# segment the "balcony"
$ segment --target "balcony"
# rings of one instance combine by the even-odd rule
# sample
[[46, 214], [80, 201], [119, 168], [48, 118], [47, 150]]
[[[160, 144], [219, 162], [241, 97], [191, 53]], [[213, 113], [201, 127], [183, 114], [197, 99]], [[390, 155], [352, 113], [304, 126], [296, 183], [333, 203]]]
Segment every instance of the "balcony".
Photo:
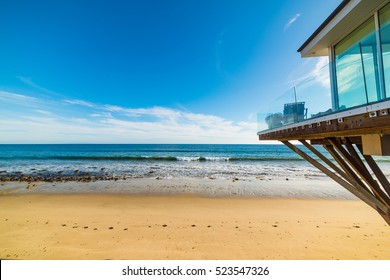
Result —
[[[380, 99], [378, 94], [376, 99], [370, 99], [368, 93], [369, 84], [372, 80], [363, 78], [359, 81], [364, 84], [357, 89], [352, 85], [348, 87], [349, 91], [341, 91], [333, 97], [335, 105], [332, 105], [332, 100], [329, 64], [315, 68], [310, 74], [300, 80], [286, 92], [264, 107], [258, 115], [258, 135], [260, 140], [288, 140], [305, 139], [310, 140], [328, 137], [340, 137], [358, 135], [390, 133], [390, 101], [386, 98]], [[354, 59], [349, 62], [344, 60], [339, 69], [343, 75], [339, 75], [339, 83], [345, 90], [344, 77], [352, 77], [346, 74], [347, 68], [355, 72], [365, 67], [357, 68], [358, 61], [362, 66], [367, 65], [368, 56], [360, 55], [361, 61]], [[358, 99], [358, 103], [351, 99], [351, 91], [355, 92], [354, 96]], [[338, 105], [340, 100], [349, 102]], [[364, 94], [367, 98], [357, 98]], [[344, 95], [349, 95], [347, 100]], [[363, 72], [367, 75], [369, 71]]]
[[276, 129], [288, 125], [299, 123], [304, 121], [322, 116], [325, 116], [333, 113], [331, 101], [331, 95], [329, 73], [329, 64], [314, 70], [311, 74], [303, 78], [286, 92], [281, 95], [258, 113], [258, 132]]

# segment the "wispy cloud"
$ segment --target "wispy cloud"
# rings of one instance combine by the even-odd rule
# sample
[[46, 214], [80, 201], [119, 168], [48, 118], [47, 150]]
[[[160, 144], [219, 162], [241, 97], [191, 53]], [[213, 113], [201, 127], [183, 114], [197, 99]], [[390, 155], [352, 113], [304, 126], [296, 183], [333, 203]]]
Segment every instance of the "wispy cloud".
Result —
[[32, 81], [32, 79], [28, 77], [25, 77], [19, 76], [18, 79], [27, 85], [31, 86], [33, 88], [37, 89], [42, 92], [52, 95], [57, 96], [57, 97], [62, 95], [54, 91], [48, 89], [39, 85]]
[[92, 108], [96, 106], [90, 102], [85, 101], [81, 100], [74, 99], [72, 100], [68, 99], [64, 99], [63, 102], [74, 105], [78, 105], [90, 107]]
[[312, 75], [316, 80], [318, 82], [325, 88], [330, 89], [330, 83], [329, 68], [327, 67], [329, 63], [329, 61], [328, 57], [320, 57], [315, 65], [315, 66], [310, 75]]
[[34, 109], [34, 111], [44, 115], [52, 115], [52, 113], [48, 111], [36, 109]]
[[216, 116], [157, 106], [148, 108], [132, 108], [103, 104], [96, 104], [88, 101], [67, 99], [51, 100], [35, 98], [38, 102], [28, 107], [22, 106], [23, 100], [30, 97], [24, 95], [5, 92], [0, 92], [0, 99], [6, 100], [0, 104], [0, 143], [256, 143], [256, 122], [236, 122]]
[[294, 24], [301, 15], [302, 14], [298, 13], [296, 14], [286, 23], [284, 27], [284, 31], [286, 31], [290, 28], [292, 24]]
[[323, 87], [328, 88], [330, 87], [329, 69], [328, 66], [329, 62], [328, 57], [317, 57], [319, 58], [305, 59], [299, 66], [295, 67], [288, 77], [288, 81], [281, 85], [287, 86], [291, 88], [298, 85], [302, 83], [307, 83], [307, 80], [314, 80], [322, 85]]
[[13, 93], [8, 92], [4, 91], [0, 91], [0, 100], [5, 101], [12, 101], [23, 102], [27, 102], [36, 101], [37, 99], [37, 98], [25, 95]]

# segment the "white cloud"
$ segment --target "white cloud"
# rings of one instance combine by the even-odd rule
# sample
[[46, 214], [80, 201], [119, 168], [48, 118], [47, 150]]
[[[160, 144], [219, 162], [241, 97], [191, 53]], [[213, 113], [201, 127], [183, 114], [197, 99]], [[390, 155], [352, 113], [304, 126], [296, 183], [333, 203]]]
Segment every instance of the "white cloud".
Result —
[[13, 93], [2, 91], [0, 91], [0, 100], [7, 101], [15, 101], [26, 102], [37, 101], [37, 98], [32, 97], [24, 95]]
[[284, 31], [287, 31], [291, 26], [301, 15], [302, 14], [298, 13], [296, 14], [286, 23], [284, 27]]
[[328, 57], [320, 57], [315, 65], [315, 66], [313, 70], [310, 74], [311, 76], [315, 77], [316, 81], [320, 83], [323, 87], [328, 88], [330, 89], [330, 85], [329, 66], [328, 68], [329, 61]]
[[78, 105], [90, 107], [95, 107], [95, 105], [89, 102], [88, 102], [81, 100], [74, 99], [72, 100], [69, 99], [66, 99], [62, 100], [63, 102], [74, 105]]
[[101, 117], [112, 118], [112, 114], [108, 112], [105, 112], [101, 113], [93, 113], [89, 115], [92, 117]]
[[303, 63], [298, 67], [297, 66], [291, 74], [290, 72], [288, 82], [285, 84], [289, 86], [289, 90], [295, 86], [300, 86], [304, 84], [310, 85], [308, 84], [316, 83], [320, 84], [325, 88], [330, 88], [329, 68], [328, 66], [329, 62], [328, 57], [319, 57], [317, 58], [305, 59]]
[[52, 112], [46, 111], [44, 110], [34, 109], [34, 111], [44, 115], [52, 115]]
[[[12, 105], [15, 110], [2, 110], [3, 106], [9, 106], [8, 101], [0, 105], [0, 143], [257, 143], [256, 130], [256, 122], [236, 122], [212, 115], [200, 114], [163, 107], [139, 108], [131, 108], [109, 105], [100, 105], [81, 100], [63, 100], [59, 102], [41, 99], [30, 108], [19, 110], [17, 104], [23, 102], [24, 95], [18, 95], [8, 94], [8, 99], [13, 99]], [[63, 102], [67, 102], [66, 110], [62, 110]]]
[[28, 85], [34, 88], [39, 90], [39, 91], [47, 93], [51, 95], [57, 96], [61, 96], [62, 95], [58, 93], [41, 86], [33, 82], [31, 78], [27, 77], [25, 77], [19, 76], [18, 79], [27, 85]]

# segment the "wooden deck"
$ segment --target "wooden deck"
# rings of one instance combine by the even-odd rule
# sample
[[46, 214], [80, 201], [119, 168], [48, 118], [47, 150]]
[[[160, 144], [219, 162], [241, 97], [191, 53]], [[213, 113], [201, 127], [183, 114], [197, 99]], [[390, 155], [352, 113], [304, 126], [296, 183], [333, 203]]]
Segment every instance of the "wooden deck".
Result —
[[390, 108], [380, 110], [362, 113], [343, 117], [339, 117], [340, 113], [333, 114], [326, 117], [314, 118], [301, 122], [264, 131], [258, 133], [259, 140], [277, 140], [282, 141], [304, 139], [308, 140], [321, 139], [328, 137], [347, 137], [360, 136], [370, 134], [390, 134]]

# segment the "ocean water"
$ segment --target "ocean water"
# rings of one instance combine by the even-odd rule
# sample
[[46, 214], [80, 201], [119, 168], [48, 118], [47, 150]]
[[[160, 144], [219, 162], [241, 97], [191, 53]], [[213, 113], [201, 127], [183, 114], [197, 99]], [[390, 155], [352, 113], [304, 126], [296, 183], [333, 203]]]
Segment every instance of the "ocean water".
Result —
[[[34, 178], [75, 178], [83, 176], [92, 176], [94, 180], [143, 178], [228, 178], [260, 178], [268, 179], [279, 178], [318, 180], [328, 179], [327, 177], [296, 154], [283, 145], [220, 145], [182, 144], [178, 145], [170, 144], [119, 144], [115, 145], [107, 144], [65, 144], [61, 145], [0, 145], [0, 177], [20, 178], [22, 176], [30, 176]], [[383, 164], [385, 173], [390, 175], [390, 162], [384, 158], [378, 160]]]

